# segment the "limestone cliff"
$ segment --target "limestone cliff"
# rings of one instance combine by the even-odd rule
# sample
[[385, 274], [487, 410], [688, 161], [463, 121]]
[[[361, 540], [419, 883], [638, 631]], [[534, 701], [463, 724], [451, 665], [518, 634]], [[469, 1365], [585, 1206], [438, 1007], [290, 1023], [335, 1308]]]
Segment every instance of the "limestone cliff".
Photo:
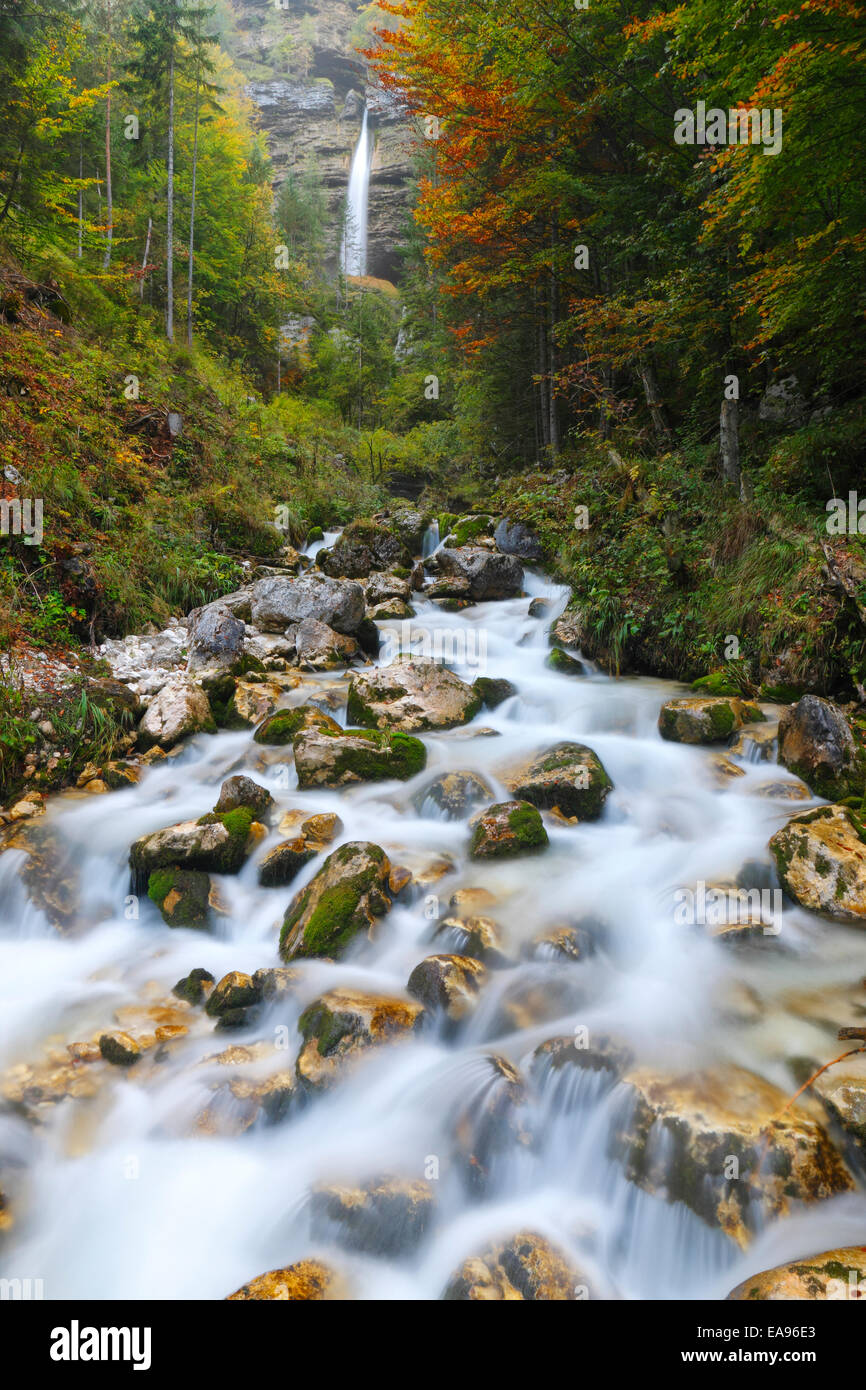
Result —
[[328, 263], [336, 269], [351, 156], [358, 138], [365, 102], [369, 110], [374, 143], [369, 198], [368, 274], [394, 280], [400, 270], [398, 250], [411, 201], [410, 129], [396, 104], [368, 83], [366, 63], [355, 48], [368, 42], [366, 7], [351, 0], [287, 0], [287, 9], [278, 8], [274, 0], [230, 0], [234, 21], [225, 39], [249, 84], [249, 92], [259, 111], [273, 158], [277, 187], [291, 170], [316, 169], [328, 200]]

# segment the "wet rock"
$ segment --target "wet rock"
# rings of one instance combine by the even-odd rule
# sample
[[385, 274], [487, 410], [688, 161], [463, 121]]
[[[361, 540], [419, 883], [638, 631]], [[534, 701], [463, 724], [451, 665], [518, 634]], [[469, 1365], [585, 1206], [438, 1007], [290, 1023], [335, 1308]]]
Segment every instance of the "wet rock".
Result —
[[316, 1301], [339, 1300], [343, 1295], [342, 1281], [331, 1268], [317, 1260], [304, 1260], [288, 1267], [270, 1271], [255, 1278], [228, 1296], [226, 1301], [259, 1301], [272, 1300], [295, 1301]]
[[455, 575], [435, 578], [424, 587], [424, 596], [451, 611], [457, 611], [462, 607], [471, 605], [472, 586], [471, 581], [466, 577]]
[[210, 987], [215, 984], [215, 977], [209, 972], [202, 968], [195, 968], [188, 975], [177, 982], [172, 991], [175, 996], [194, 1006], [203, 1003], [210, 992]]
[[339, 957], [358, 933], [365, 931], [370, 934], [378, 919], [385, 915], [391, 906], [388, 883], [390, 864], [383, 850], [377, 845], [367, 842], [349, 842], [332, 853], [309, 884], [296, 895], [286, 912], [280, 936], [280, 954], [285, 961], [298, 957]]
[[481, 912], [486, 908], [494, 907], [499, 899], [489, 889], [476, 886], [471, 886], [454, 891], [449, 901], [448, 906], [450, 911], [461, 919]]
[[492, 545], [492, 537], [489, 533], [493, 518], [488, 514], [468, 514], [452, 520], [446, 534], [443, 539], [443, 544], [452, 547], [463, 547], [476, 540], [484, 540], [488, 545]]
[[244, 645], [245, 653], [259, 663], [266, 671], [275, 670], [282, 671], [295, 656], [295, 642], [286, 637], [270, 633], [247, 632]]
[[121, 1031], [102, 1034], [99, 1039], [99, 1047], [101, 1055], [109, 1064], [125, 1067], [133, 1066], [141, 1057], [141, 1049], [139, 1045], [128, 1033]]
[[[665, 1194], [669, 1201], [680, 1201], [745, 1248], [752, 1233], [768, 1219], [786, 1214], [794, 1201], [815, 1202], [852, 1189], [852, 1177], [824, 1129], [802, 1104], [786, 1108], [789, 1096], [760, 1077], [734, 1066], [676, 1076], [640, 1069], [628, 1073], [623, 1080], [624, 1100], [619, 1126], [611, 1141], [614, 1154], [622, 1160], [628, 1178], [647, 1191]], [[738, 1177], [729, 1177], [731, 1160], [736, 1159]]]
[[529, 1092], [521, 1075], [506, 1058], [493, 1054], [475, 1059], [472, 1072], [465, 1077], [461, 1093], [449, 1120], [454, 1140], [454, 1156], [461, 1178], [470, 1192], [479, 1195], [488, 1191], [500, 1163], [531, 1147], [533, 1140], [529, 1125]]
[[392, 620], [409, 619], [415, 615], [415, 611], [405, 600], [398, 598], [392, 598], [376, 604], [368, 609], [368, 616], [375, 622], [383, 622]]
[[253, 625], [263, 631], [283, 633], [290, 625], [312, 618], [346, 635], [354, 635], [365, 616], [364, 591], [358, 583], [332, 578], [320, 573], [309, 573], [295, 579], [270, 578], [259, 581], [254, 585], [251, 609]]
[[496, 708], [505, 701], [518, 693], [517, 687], [509, 680], [503, 678], [477, 677], [473, 682], [473, 688], [481, 698], [485, 707], [492, 710]]
[[866, 1297], [866, 1246], [841, 1248], [802, 1258], [753, 1275], [737, 1286], [728, 1295], [728, 1301], [837, 1301]]
[[223, 977], [212, 991], [205, 1006], [205, 1011], [209, 1016], [218, 1018], [233, 1010], [244, 1009], [261, 1001], [262, 992], [249, 975], [239, 971], [232, 971]]
[[114, 790], [127, 786], [135, 785], [139, 782], [141, 775], [141, 769], [137, 764], [118, 760], [111, 760], [104, 765], [103, 772], [103, 780], [108, 788]]
[[793, 817], [768, 843], [785, 891], [799, 904], [834, 920], [866, 926], [866, 833], [849, 808], [835, 805], [821, 807]]
[[528, 616], [532, 618], [543, 619], [549, 615], [554, 606], [551, 600], [539, 597], [531, 601], [528, 610]]
[[148, 708], [139, 725], [139, 740], [143, 748], [156, 744], [165, 749], [171, 748], [182, 739], [200, 732], [216, 733], [216, 726], [207, 695], [199, 686], [183, 676], [172, 678], [160, 691]]
[[547, 668], [558, 673], [571, 676], [583, 676], [587, 675], [587, 669], [583, 662], [568, 653], [559, 647], [553, 647], [545, 662]]
[[426, 730], [447, 729], [468, 723], [481, 709], [481, 698], [471, 687], [453, 672], [431, 660], [416, 658], [402, 658], [390, 665], [354, 677], [349, 688], [347, 719], [358, 726], [385, 729], [394, 729], [409, 733]]
[[256, 970], [252, 978], [254, 987], [259, 991], [262, 999], [267, 1003], [274, 1003], [293, 996], [301, 977], [297, 970], [284, 967], [266, 967]]
[[246, 629], [243, 622], [233, 615], [225, 604], [214, 603], [190, 615], [190, 643], [187, 664], [187, 673], [207, 690], [220, 690], [234, 676], [242, 673], [246, 663], [244, 645]]
[[428, 563], [428, 569], [441, 576], [468, 579], [470, 596], [474, 602], [496, 600], [519, 596], [523, 587], [523, 568], [517, 558], [478, 547], [466, 547], [460, 548], [441, 548]]
[[445, 1301], [576, 1301], [589, 1296], [589, 1284], [582, 1272], [568, 1261], [565, 1255], [541, 1235], [533, 1232], [523, 1231], [500, 1243], [492, 1244], [479, 1255], [466, 1260], [451, 1278], [442, 1296]]
[[850, 728], [843, 712], [830, 701], [815, 695], [804, 695], [795, 706], [783, 713], [779, 726], [779, 760], [806, 783], [818, 795], [832, 801], [841, 800], [863, 788], [863, 769]]
[[576, 817], [582, 821], [598, 819], [613, 785], [600, 760], [590, 748], [576, 743], [562, 742], [538, 756], [522, 774], [508, 782], [509, 789], [516, 798], [544, 810], [559, 809], [566, 817]]
[[596, 953], [596, 943], [592, 932], [579, 925], [564, 925], [548, 927], [525, 946], [522, 953], [526, 959], [542, 962], [560, 960], [574, 963], [587, 959]]
[[448, 820], [464, 820], [479, 806], [489, 802], [493, 792], [488, 783], [477, 774], [467, 771], [456, 771], [443, 774], [413, 798], [413, 804], [420, 815], [427, 815]]
[[694, 696], [667, 701], [662, 706], [658, 722], [659, 732], [664, 739], [690, 744], [709, 744], [723, 741], [746, 724], [763, 721], [764, 716], [759, 707], [734, 697], [705, 697]]
[[361, 655], [361, 649], [355, 637], [341, 634], [326, 624], [313, 618], [308, 618], [288, 630], [294, 643], [298, 664], [303, 670], [320, 671], [337, 669], [348, 665]]
[[549, 840], [538, 810], [527, 801], [516, 800], [493, 805], [470, 822], [472, 833], [469, 852], [472, 858], [479, 859], [510, 857], [538, 852], [547, 847]]
[[320, 1184], [313, 1188], [310, 1195], [311, 1233], [314, 1239], [337, 1242], [346, 1249], [379, 1256], [398, 1257], [414, 1252], [425, 1238], [432, 1220], [434, 1201], [432, 1185], [426, 1181], [386, 1176], [360, 1185]]
[[459, 955], [473, 958], [491, 968], [504, 968], [514, 963], [506, 949], [502, 929], [493, 919], [482, 916], [457, 917], [451, 916], [443, 919], [435, 931], [436, 944], [449, 943]]
[[392, 515], [385, 518], [385, 524], [400, 540], [413, 556], [421, 553], [425, 534], [431, 519], [430, 515], [415, 508], [407, 507], [394, 511]]
[[[50, 825], [36, 818], [22, 821], [5, 842], [4, 848], [23, 850], [27, 856], [19, 871], [19, 876], [32, 902], [58, 931], [68, 931], [81, 921], [81, 888], [78, 857], [69, 843], [61, 838]], [[45, 808], [41, 800], [37, 803], [41, 814]]]
[[209, 875], [201, 871], [168, 867], [151, 873], [148, 882], [148, 896], [158, 907], [166, 924], [173, 927], [208, 928], [209, 916], [211, 885]]
[[535, 1049], [530, 1067], [530, 1076], [540, 1090], [548, 1077], [558, 1078], [561, 1085], [570, 1086], [574, 1072], [604, 1073], [611, 1088], [633, 1064], [634, 1058], [631, 1049], [623, 1042], [606, 1033], [583, 1035], [569, 1034], [548, 1039]]
[[238, 680], [235, 684], [233, 694], [226, 708], [225, 725], [230, 728], [256, 726], [274, 711], [284, 692], [282, 686], [273, 680]]
[[302, 834], [309, 840], [317, 843], [326, 844], [331, 842], [343, 832], [343, 822], [337, 814], [332, 812], [325, 812], [306, 817], [302, 822], [301, 827]]
[[298, 1079], [306, 1087], [313, 1090], [326, 1089], [336, 1081], [348, 1065], [373, 1048], [411, 1034], [417, 1027], [424, 1014], [423, 1006], [419, 1002], [368, 994], [349, 989], [335, 989], [318, 998], [301, 1016], [298, 1024], [304, 1040], [297, 1064]]
[[411, 553], [402, 540], [383, 526], [371, 521], [360, 520], [350, 524], [332, 548], [318, 552], [316, 563], [323, 572], [334, 577], [353, 579], [365, 578], [374, 570], [388, 570], [398, 566], [410, 569], [412, 561]]
[[264, 821], [270, 813], [275, 803], [270, 793], [252, 779], [243, 775], [233, 775], [223, 782], [218, 800], [214, 808], [215, 814], [222, 814], [242, 808], [247, 808], [254, 813], [256, 820]]
[[487, 1015], [483, 1038], [491, 1040], [553, 1022], [585, 1006], [589, 1001], [589, 994], [577, 972], [563, 972], [560, 967], [547, 964], [524, 968], [520, 973], [508, 978], [497, 999], [495, 1009]]
[[312, 844], [302, 835], [290, 840], [282, 841], [271, 849], [262, 860], [259, 866], [258, 877], [259, 884], [263, 887], [274, 887], [285, 886], [293, 880], [304, 865], [317, 856], [320, 848]]
[[324, 730], [311, 730], [297, 734], [293, 743], [296, 770], [300, 788], [338, 787], [356, 783], [396, 779], [405, 781], [422, 771], [426, 763], [426, 750], [420, 740], [400, 731], [351, 729], [334, 734]]
[[536, 563], [543, 559], [543, 552], [541, 544], [529, 528], [522, 521], [513, 521], [503, 518], [498, 524], [494, 533], [494, 540], [499, 551], [505, 554], [516, 556], [525, 562]]
[[752, 789], [752, 794], [766, 798], [793, 801], [812, 800], [812, 795], [808, 787], [800, 782], [774, 781], [760, 784]]
[[483, 964], [470, 956], [452, 955], [434, 955], [420, 962], [411, 973], [407, 985], [408, 992], [422, 1003], [432, 1015], [443, 1015], [452, 1025], [461, 1022], [471, 1014], [477, 1003], [479, 991], [486, 978], [487, 972]]
[[[866, 1052], [848, 1058], [827, 1071], [812, 1083], [811, 1091], [820, 1099], [829, 1115], [854, 1142], [859, 1148], [862, 1158], [866, 1159]], [[810, 1075], [817, 1068], [810, 1066]]]
[[202, 870], [206, 873], [237, 873], [250, 852], [256, 837], [250, 833], [254, 824], [252, 813], [245, 807], [221, 816], [209, 815], [194, 821], [183, 822], [143, 836], [133, 844], [130, 853], [130, 863], [137, 883], [143, 883], [153, 871], [173, 867]]
[[764, 726], [748, 726], [738, 733], [729, 746], [730, 755], [752, 762], [767, 761], [775, 761], [778, 727], [768, 723]]
[[558, 618], [551, 628], [550, 637], [550, 642], [552, 646], [579, 648], [584, 645], [586, 638], [586, 631], [584, 615], [582, 611], [569, 605], [565, 612]]
[[343, 730], [335, 720], [316, 706], [311, 704], [304, 704], [293, 708], [280, 710], [269, 716], [255, 732], [254, 741], [260, 744], [282, 746], [291, 743], [298, 733], [305, 730], [320, 729], [336, 734], [342, 734]]

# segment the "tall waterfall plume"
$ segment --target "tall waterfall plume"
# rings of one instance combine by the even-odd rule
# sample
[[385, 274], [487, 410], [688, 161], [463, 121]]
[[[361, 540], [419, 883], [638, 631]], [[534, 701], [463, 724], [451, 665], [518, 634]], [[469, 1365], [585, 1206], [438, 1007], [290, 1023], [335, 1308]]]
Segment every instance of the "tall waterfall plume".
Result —
[[341, 269], [345, 276], [361, 276], [366, 273], [368, 202], [371, 150], [368, 122], [368, 113], [365, 107], [360, 135], [354, 153], [351, 166], [346, 209], [346, 215], [341, 248]]

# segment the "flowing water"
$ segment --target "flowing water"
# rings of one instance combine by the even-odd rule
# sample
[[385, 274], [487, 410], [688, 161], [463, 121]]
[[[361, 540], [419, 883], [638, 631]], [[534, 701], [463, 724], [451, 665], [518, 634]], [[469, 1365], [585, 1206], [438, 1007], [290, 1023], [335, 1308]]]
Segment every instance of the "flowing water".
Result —
[[369, 181], [372, 151], [369, 133], [368, 114], [365, 106], [360, 134], [352, 159], [347, 197], [345, 225], [341, 250], [341, 270], [345, 276], [362, 276], [366, 274]]
[[[498, 1082], [487, 1058], [496, 1053], [527, 1074], [537, 1044], [580, 1027], [628, 1039], [642, 1061], [693, 1067], [733, 1060], [791, 1091], [787, 1057], [829, 1054], [826, 1031], [788, 1007], [795, 995], [852, 986], [866, 969], [866, 938], [790, 908], [779, 941], [752, 952], [735, 952], [674, 921], [670, 895], [679, 884], [732, 878], [748, 860], [766, 862], [767, 839], [796, 806], [755, 793], [762, 783], [794, 781], [783, 768], [746, 760], [743, 776], [720, 783], [709, 751], [662, 742], [656, 729], [659, 705], [680, 689], [659, 680], [567, 676], [547, 670], [548, 626], [565, 604], [565, 592], [530, 571], [526, 597], [449, 613], [418, 599], [413, 629], [446, 636], [459, 674], [509, 677], [519, 692], [463, 729], [424, 736], [429, 766], [412, 782], [360, 786], [337, 792], [298, 792], [292, 766], [266, 765], [249, 732], [197, 737], [179, 755], [146, 769], [139, 785], [105, 795], [56, 797], [44, 822], [67, 842], [82, 888], [81, 929], [59, 937], [22, 893], [19, 850], [0, 855], [0, 1068], [31, 1061], [48, 1040], [57, 1048], [112, 1027], [115, 1010], [166, 997], [177, 980], [199, 965], [215, 975], [277, 963], [278, 925], [287, 903], [322, 861], [308, 865], [288, 889], [258, 888], [254, 855], [237, 877], [218, 880], [229, 911], [213, 934], [168, 928], [145, 898], [139, 920], [126, 920], [129, 846], [139, 835], [210, 810], [225, 776], [242, 770], [268, 786], [280, 807], [339, 812], [344, 840], [373, 839], [399, 864], [418, 867], [435, 858], [453, 866], [406, 904], [395, 904], [376, 936], [338, 962], [304, 961], [299, 994], [244, 1034], [217, 1033], [203, 1014], [160, 1064], [111, 1070], [95, 1097], [46, 1107], [36, 1128], [11, 1114], [0, 1118], [0, 1162], [18, 1162], [29, 1173], [25, 1209], [3, 1251], [4, 1276], [42, 1279], [47, 1297], [222, 1298], [250, 1277], [314, 1254], [346, 1271], [358, 1298], [436, 1299], [458, 1264], [497, 1236], [528, 1228], [546, 1234], [575, 1259], [604, 1296], [715, 1299], [749, 1273], [793, 1257], [865, 1239], [866, 1199], [861, 1191], [797, 1213], [762, 1230], [746, 1255], [684, 1207], [633, 1187], [607, 1150], [623, 1095], [592, 1072], [533, 1069], [527, 1122], [536, 1142], [497, 1153], [483, 1194], [466, 1187], [453, 1160], [456, 1116], [482, 1112]], [[197, 1131], [194, 1117], [213, 1100], [214, 1052], [256, 1038], [290, 1038], [281, 1065], [295, 1061], [297, 1017], [313, 998], [338, 984], [404, 997], [408, 974], [427, 954], [457, 948], [431, 936], [454, 890], [489, 888], [513, 965], [490, 973], [477, 1010], [454, 1041], [433, 1030], [371, 1052], [336, 1088], [282, 1122], [224, 1134]], [[504, 799], [503, 769], [563, 738], [586, 742], [600, 755], [615, 785], [600, 823], [571, 825], [549, 821], [550, 848], [539, 857], [479, 865], [467, 861], [467, 824], [440, 818], [418, 793], [443, 770], [473, 769]], [[349, 1254], [311, 1237], [307, 1195], [311, 1184], [330, 1179], [353, 1183], [381, 1173], [436, 1176], [436, 1219], [427, 1242], [409, 1260]], [[598, 953], [577, 963], [521, 953], [545, 928], [582, 920], [597, 924]], [[290, 703], [343, 687], [346, 679], [307, 676]], [[551, 601], [544, 621], [527, 615], [533, 597]], [[754, 1012], [734, 1007], [747, 986]]]

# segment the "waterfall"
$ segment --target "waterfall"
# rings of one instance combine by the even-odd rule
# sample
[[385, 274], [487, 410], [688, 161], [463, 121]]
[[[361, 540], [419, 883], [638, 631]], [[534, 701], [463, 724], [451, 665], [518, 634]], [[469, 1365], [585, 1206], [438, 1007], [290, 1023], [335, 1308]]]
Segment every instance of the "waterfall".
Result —
[[368, 192], [371, 156], [367, 110], [365, 107], [360, 135], [354, 153], [351, 166], [346, 209], [346, 216], [341, 249], [341, 268], [344, 275], [359, 276], [366, 274]]

